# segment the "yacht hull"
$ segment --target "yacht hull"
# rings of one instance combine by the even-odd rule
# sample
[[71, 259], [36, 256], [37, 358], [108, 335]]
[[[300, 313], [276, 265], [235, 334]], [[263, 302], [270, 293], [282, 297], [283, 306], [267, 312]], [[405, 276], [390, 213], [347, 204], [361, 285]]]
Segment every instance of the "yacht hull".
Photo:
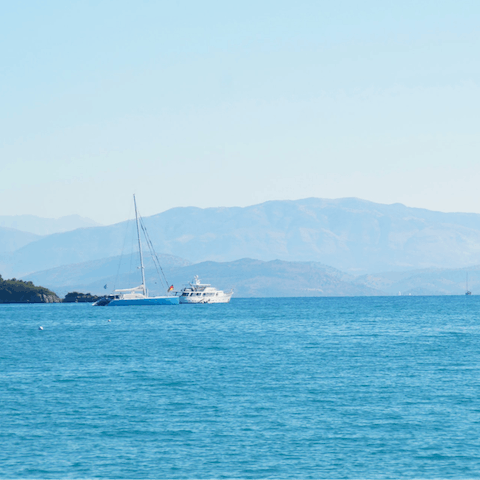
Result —
[[134, 306], [163, 305], [178, 305], [179, 301], [178, 297], [169, 296], [167, 297], [157, 297], [138, 299], [115, 299], [108, 303], [107, 306], [129, 306], [136, 305]]
[[209, 303], [207, 304], [220, 303], [229, 303], [232, 295], [224, 295], [216, 297], [180, 297], [180, 304], [204, 304]]

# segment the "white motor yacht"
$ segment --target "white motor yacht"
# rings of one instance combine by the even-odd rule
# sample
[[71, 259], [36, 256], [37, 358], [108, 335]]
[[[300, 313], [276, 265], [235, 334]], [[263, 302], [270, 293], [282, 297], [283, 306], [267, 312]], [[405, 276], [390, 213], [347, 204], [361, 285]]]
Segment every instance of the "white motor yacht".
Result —
[[195, 276], [193, 281], [188, 284], [185, 288], [178, 292], [180, 304], [195, 304], [218, 303], [228, 303], [233, 295], [233, 289], [229, 292], [225, 292], [221, 290], [218, 290], [209, 284], [202, 284], [197, 276]]

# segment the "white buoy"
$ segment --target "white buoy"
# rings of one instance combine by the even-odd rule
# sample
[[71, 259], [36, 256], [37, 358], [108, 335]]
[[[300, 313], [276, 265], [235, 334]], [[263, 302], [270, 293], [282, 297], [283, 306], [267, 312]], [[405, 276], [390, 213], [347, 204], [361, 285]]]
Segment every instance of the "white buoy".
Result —
[[111, 319], [108, 319], [108, 322], [111, 322]]
[[43, 327], [41, 326], [39, 326], [39, 330], [43, 330]]

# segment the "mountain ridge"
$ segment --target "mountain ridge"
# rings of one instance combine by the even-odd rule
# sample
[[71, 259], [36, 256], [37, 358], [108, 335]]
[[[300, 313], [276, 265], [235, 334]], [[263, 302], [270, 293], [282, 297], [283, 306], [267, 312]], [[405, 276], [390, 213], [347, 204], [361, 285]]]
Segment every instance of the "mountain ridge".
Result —
[[92, 219], [75, 214], [64, 216], [57, 218], [49, 218], [26, 214], [24, 215], [0, 215], [0, 227], [14, 228], [14, 229], [43, 236], [73, 230], [79, 228], [91, 227], [100, 225]]
[[[265, 261], [278, 259], [292, 262], [315, 261], [355, 274], [362, 274], [392, 270], [406, 270], [426, 268], [454, 268], [480, 263], [480, 215], [471, 213], [447, 213], [408, 207], [399, 203], [387, 205], [354, 198], [334, 199], [309, 198], [300, 200], [271, 201], [247, 207], [215, 207], [204, 209], [196, 207], [177, 207], [143, 219], [157, 251], [189, 260], [194, 263], [207, 261], [230, 262], [240, 258], [254, 258]], [[91, 227], [52, 235], [34, 241], [13, 252], [2, 264], [6, 274], [20, 276], [46, 269], [118, 255], [124, 251], [126, 232], [134, 230], [134, 222], [131, 220], [108, 226]]]
[[[480, 264], [458, 269], [438, 269], [434, 268], [419, 270], [386, 272], [356, 276], [338, 270], [332, 267], [314, 262], [285, 262], [278, 260], [265, 262], [253, 259], [241, 259], [234, 262], [204, 262], [193, 264], [177, 257], [161, 256], [164, 271], [168, 279], [168, 284], [174, 283], [177, 289], [196, 275], [220, 288], [227, 289], [240, 285], [236, 293], [246, 297], [255, 296], [332, 296], [425, 295], [464, 295], [466, 288], [466, 275], [469, 274], [469, 288], [475, 295], [480, 294]], [[116, 287], [136, 286], [141, 283], [140, 275], [136, 265], [138, 254], [134, 254], [123, 263], [135, 266], [130, 273], [122, 272], [115, 266], [120, 261], [118, 257], [59, 267], [30, 275], [26, 279], [45, 285], [63, 295], [68, 291], [75, 290], [92, 292], [98, 295], [106, 293], [103, 285], [107, 284], [109, 291]], [[146, 279], [151, 291], [157, 294], [163, 294], [166, 287], [159, 278], [153, 266], [153, 262], [146, 259]], [[163, 290], [158, 286], [163, 284]]]
[[[229, 290], [233, 287], [238, 297], [268, 297], [337, 296], [351, 296], [380, 295], [383, 293], [368, 286], [354, 283], [355, 278], [332, 267], [314, 262], [287, 262], [276, 260], [266, 262], [254, 259], [240, 259], [233, 262], [222, 263], [209, 261], [195, 264], [183, 264], [176, 258], [174, 263], [162, 267], [170, 285], [174, 284], [178, 290], [195, 276], [199, 275], [203, 282], [210, 283], [220, 289]], [[40, 282], [62, 295], [71, 290], [100, 294], [110, 292], [115, 288], [135, 287], [142, 282], [138, 270], [120, 275], [89, 277], [85, 273], [85, 269], [98, 272], [96, 265], [102, 261], [94, 261], [87, 264], [60, 267], [26, 276], [26, 280]], [[159, 276], [154, 268], [146, 268], [145, 273], [147, 286], [152, 295], [164, 294], [168, 286]]]
[[20, 248], [41, 238], [40, 236], [32, 233], [26, 232], [12, 228], [8, 227], [0, 227], [0, 255], [12, 253]]

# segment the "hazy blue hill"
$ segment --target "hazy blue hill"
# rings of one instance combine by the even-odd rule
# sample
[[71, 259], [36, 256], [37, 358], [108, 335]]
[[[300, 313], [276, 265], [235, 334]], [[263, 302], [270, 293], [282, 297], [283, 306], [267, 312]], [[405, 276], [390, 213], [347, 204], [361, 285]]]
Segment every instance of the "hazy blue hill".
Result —
[[[384, 205], [352, 198], [332, 200], [312, 198], [296, 201], [274, 201], [243, 208], [176, 208], [144, 219], [157, 252], [183, 257], [195, 263], [209, 260], [225, 262], [248, 257], [266, 261], [277, 259], [288, 261], [315, 261], [357, 274], [378, 271], [419, 269], [424, 268], [454, 268], [480, 263], [480, 214], [444, 213], [406, 207], [400, 204]], [[62, 265], [90, 261], [120, 254], [125, 245], [132, 245], [124, 240], [126, 231], [134, 232], [132, 221], [109, 226], [89, 228], [49, 236], [25, 246], [13, 254], [8, 273], [17, 276]]]
[[[192, 265], [182, 265], [180, 259], [174, 259], [168, 264], [163, 257], [162, 264], [169, 283], [180, 289], [182, 285], [192, 280], [195, 275], [199, 275], [202, 281], [213, 284], [217, 288], [230, 290], [233, 286], [238, 297], [286, 296], [296, 297], [309, 296], [350, 296], [377, 295], [382, 293], [365, 285], [354, 283], [355, 278], [331, 267], [315, 262], [286, 262], [277, 260], [267, 262], [250, 259], [243, 259], [232, 262], [221, 263], [208, 261]], [[133, 287], [141, 283], [139, 270], [118, 275], [110, 269], [109, 275], [102, 276], [104, 262], [102, 261], [62, 267], [26, 276], [27, 280], [42, 282], [62, 295], [71, 290], [100, 294], [110, 292], [114, 287], [119, 288]], [[166, 289], [153, 268], [147, 268], [146, 273], [147, 284], [152, 294], [164, 293]], [[108, 290], [104, 290], [104, 284], [108, 284]]]
[[393, 295], [398, 295], [400, 291], [402, 295], [464, 295], [466, 290], [466, 276], [468, 271], [468, 283], [469, 289], [475, 295], [480, 294], [480, 265], [459, 269], [429, 269], [405, 272], [387, 272], [375, 274], [364, 275], [357, 278], [356, 283], [378, 289]]
[[127, 229], [133, 233], [133, 222], [129, 221], [106, 227], [96, 227], [79, 229], [68, 232], [50, 235], [17, 250], [10, 258], [8, 264], [3, 266], [5, 273], [9, 275], [23, 276], [28, 273], [51, 268], [58, 266], [84, 262], [108, 257], [130, 252], [133, 246], [133, 242], [128, 242], [131, 249], [125, 249], [125, 236]]
[[0, 255], [7, 253], [10, 253], [28, 244], [41, 238], [41, 236], [30, 233], [18, 230], [12, 228], [0, 227]]
[[247, 256], [264, 260], [317, 261], [342, 269], [360, 272], [385, 269], [385, 266], [404, 269], [424, 267], [468, 265], [480, 261], [480, 215], [444, 213], [406, 207], [400, 204], [383, 205], [356, 199], [325, 200], [321, 199], [307, 199], [296, 201], [275, 201], [244, 208], [224, 208], [208, 209], [184, 208], [174, 209], [147, 219], [148, 224], [158, 242], [160, 251], [172, 253], [196, 261], [211, 260], [228, 261]]
[[243, 259], [232, 262], [223, 263], [213, 262], [203, 262], [172, 271], [172, 281], [177, 288], [191, 279], [198, 274], [203, 282], [210, 283], [218, 288], [228, 290], [233, 287], [237, 297], [299, 297], [322, 296], [355, 296], [378, 295], [383, 293], [370, 287], [355, 284], [352, 277], [334, 268], [315, 262], [288, 262], [277, 260], [267, 262], [249, 259]]
[[[118, 256], [58, 267], [44, 271], [36, 272], [23, 278], [38, 283], [42, 281], [49, 285], [55, 285], [58, 289], [59, 294], [64, 295], [66, 291], [78, 290], [85, 285], [89, 285], [93, 284], [97, 285], [96, 291], [103, 290], [103, 286], [107, 283], [109, 286], [113, 286], [118, 275], [117, 288], [135, 286], [141, 283], [140, 276], [138, 251], [137, 253], [124, 256]], [[169, 255], [158, 255], [161, 265], [165, 272], [170, 272], [172, 269], [190, 265], [190, 262], [181, 258]], [[147, 271], [155, 272], [153, 261], [147, 254], [144, 260]]]
[[98, 226], [98, 223], [88, 218], [77, 215], [71, 215], [62, 217], [57, 219], [40, 217], [32, 215], [16, 215], [12, 216], [0, 216], [0, 227], [5, 227], [17, 229], [26, 232], [33, 233], [39, 235], [46, 235], [73, 230], [79, 228]]

